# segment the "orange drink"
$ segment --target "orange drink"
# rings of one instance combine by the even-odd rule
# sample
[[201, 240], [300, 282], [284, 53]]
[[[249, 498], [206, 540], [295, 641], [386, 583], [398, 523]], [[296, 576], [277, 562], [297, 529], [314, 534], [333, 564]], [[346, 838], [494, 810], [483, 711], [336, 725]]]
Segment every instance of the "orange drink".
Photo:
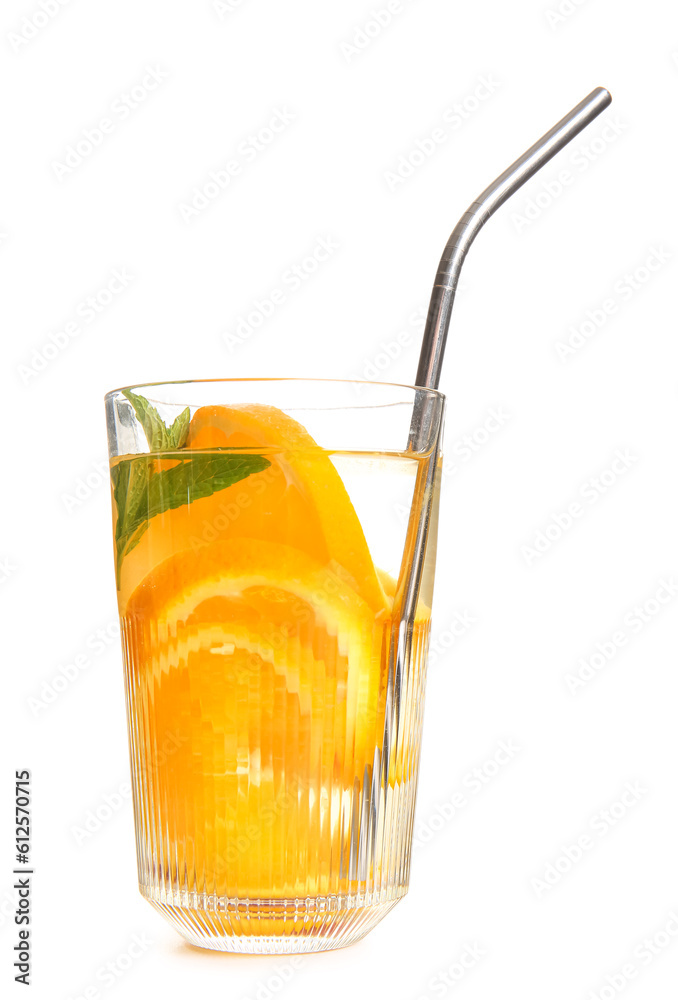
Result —
[[[115, 430], [111, 459], [116, 571], [124, 653], [141, 893], [193, 943], [226, 951], [304, 951], [342, 946], [365, 934], [407, 890], [411, 830], [418, 762], [435, 540], [429, 536], [426, 569], [412, 620], [399, 618], [397, 590], [408, 526], [425, 513], [435, 530], [436, 493], [416, 491], [423, 467], [436, 460], [439, 427], [424, 453], [320, 446], [288, 402], [308, 403], [309, 384], [274, 380], [270, 383], [216, 382], [147, 386], [108, 395], [109, 431]], [[319, 429], [338, 439], [347, 428], [331, 427], [335, 409], [370, 410], [345, 397], [350, 383], [315, 383], [330, 400], [313, 395]], [[386, 386], [384, 406], [412, 408], [414, 389]]]

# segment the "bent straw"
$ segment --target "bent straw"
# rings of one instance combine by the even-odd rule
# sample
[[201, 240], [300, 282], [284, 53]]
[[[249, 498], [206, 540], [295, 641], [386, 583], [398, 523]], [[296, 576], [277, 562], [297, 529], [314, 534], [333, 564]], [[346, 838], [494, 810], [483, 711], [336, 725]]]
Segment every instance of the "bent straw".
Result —
[[594, 90], [508, 168], [472, 203], [456, 225], [442, 255], [432, 292], [415, 385], [437, 390], [439, 384], [441, 368], [454, 298], [462, 266], [469, 248], [479, 231], [496, 210], [602, 112], [613, 100], [606, 89], [598, 87]]
[[[478, 232], [497, 209], [608, 106], [613, 98], [605, 88], [597, 88], [591, 93], [499, 176], [468, 208], [453, 231], [442, 255], [432, 292], [415, 385], [437, 390], [455, 293], [464, 259]], [[424, 565], [435, 478], [438, 471], [438, 446], [426, 461], [419, 463], [399, 578], [394, 596], [389, 654], [389, 680], [387, 698], [387, 748], [390, 743], [391, 728], [400, 710], [400, 683], [406, 672], [404, 668], [411, 656], [412, 630], [406, 623], [414, 622]], [[421, 401], [415, 408], [410, 429], [409, 450], [424, 451], [429, 440], [434, 402], [429, 398]]]

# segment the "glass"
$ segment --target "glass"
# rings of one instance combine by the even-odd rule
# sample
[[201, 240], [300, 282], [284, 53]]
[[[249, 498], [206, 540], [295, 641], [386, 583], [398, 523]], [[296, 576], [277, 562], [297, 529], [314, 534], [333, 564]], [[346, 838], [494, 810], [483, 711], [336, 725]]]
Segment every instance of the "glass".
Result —
[[[302, 952], [342, 947], [364, 936], [408, 890], [435, 557], [443, 396], [434, 391], [381, 383], [273, 379], [177, 382], [113, 391], [106, 396], [113, 503], [115, 562], [124, 659], [140, 892], [192, 944], [218, 950], [261, 953]], [[409, 435], [415, 413], [419, 433]]]

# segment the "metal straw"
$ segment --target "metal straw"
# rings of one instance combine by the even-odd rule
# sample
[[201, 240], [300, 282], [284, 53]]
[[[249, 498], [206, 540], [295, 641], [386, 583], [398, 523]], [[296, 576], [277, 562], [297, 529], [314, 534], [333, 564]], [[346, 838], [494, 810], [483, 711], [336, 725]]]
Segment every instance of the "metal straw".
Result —
[[[610, 104], [612, 96], [603, 88], [597, 88], [519, 158], [478, 197], [460, 219], [447, 244], [441, 259], [432, 293], [415, 385], [437, 390], [455, 293], [464, 259], [476, 235], [494, 212], [530, 178]], [[400, 710], [400, 683], [411, 655], [412, 623], [415, 617], [424, 565], [435, 480], [439, 472], [438, 450], [436, 446], [429, 458], [419, 463], [399, 579], [394, 597], [389, 655], [389, 683], [387, 701], [387, 735], [398, 730], [395, 721]], [[409, 450], [423, 452], [431, 438], [433, 415], [436, 411], [435, 399], [423, 398], [415, 408], [410, 427]]]
[[[605, 109], [613, 99], [605, 88], [596, 88], [484, 190], [461, 217], [450, 237], [441, 258], [432, 292], [415, 385], [437, 390], [455, 294], [462, 266], [471, 244], [482, 227], [502, 204]], [[403, 559], [401, 575], [396, 593], [406, 613], [413, 613], [417, 603], [425, 553], [425, 544], [437, 458], [435, 454], [429, 461], [420, 465], [406, 538], [407, 558]], [[418, 401], [411, 420], [408, 450], [422, 451], [430, 437], [431, 421], [435, 406], [432, 400], [424, 398]]]
[[432, 293], [415, 384], [422, 387], [438, 389], [442, 362], [455, 294], [462, 266], [467, 253], [478, 232], [497, 209], [608, 106], [613, 98], [605, 88], [596, 88], [582, 101], [497, 178], [470, 206], [461, 218], [452, 233], [441, 258]]

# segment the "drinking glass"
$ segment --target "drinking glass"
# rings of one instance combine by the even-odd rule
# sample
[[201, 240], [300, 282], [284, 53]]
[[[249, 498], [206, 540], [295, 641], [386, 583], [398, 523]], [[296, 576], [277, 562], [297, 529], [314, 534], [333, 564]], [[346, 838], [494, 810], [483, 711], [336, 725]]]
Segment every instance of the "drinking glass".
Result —
[[306, 952], [342, 947], [364, 936], [407, 892], [434, 574], [444, 397], [436, 391], [383, 383], [290, 379], [160, 382], [111, 392], [105, 397], [112, 487], [116, 585], [121, 619], [140, 892], [191, 944], [219, 950], [258, 953]]

